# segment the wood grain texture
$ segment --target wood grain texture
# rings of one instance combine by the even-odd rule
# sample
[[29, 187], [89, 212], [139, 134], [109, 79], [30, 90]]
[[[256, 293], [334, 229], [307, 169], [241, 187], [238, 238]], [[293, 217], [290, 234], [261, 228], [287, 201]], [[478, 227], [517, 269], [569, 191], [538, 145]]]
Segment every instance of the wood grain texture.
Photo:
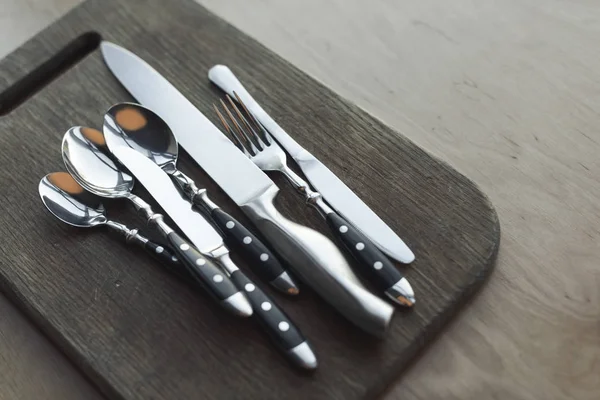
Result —
[[[158, 1], [143, 2], [147, 8], [136, 7], [137, 1], [115, 8], [116, 2], [90, 1], [9, 56], [0, 66], [0, 89], [5, 87], [78, 34], [92, 29], [136, 51], [166, 75], [207, 115], [217, 92], [206, 81], [206, 69], [218, 61], [230, 65], [275, 118], [346, 181], [354, 189], [409, 242], [419, 257], [413, 268], [404, 268], [416, 291], [425, 293], [414, 312], [398, 314], [385, 341], [378, 343], [360, 333], [322, 304], [307, 289], [298, 301], [281, 299], [282, 304], [312, 341], [320, 357], [322, 366], [313, 377], [293, 372], [256, 331], [214, 310], [210, 304], [137, 254], [127, 250], [100, 232], [80, 232], [61, 225], [44, 212], [34, 191], [40, 176], [61, 166], [59, 154], [46, 151], [57, 146], [64, 131], [72, 123], [98, 125], [101, 114], [111, 103], [129, 98], [109, 74], [97, 51], [0, 121], [2, 148], [19, 151], [30, 159], [30, 168], [17, 179], [14, 173], [22, 164], [7, 151], [0, 156], [3, 204], [2, 225], [14, 227], [8, 235], [13, 246], [3, 248], [2, 282], [4, 290], [15, 298], [63, 349], [112, 398], [234, 398], [242, 390], [246, 398], [345, 398], [370, 397], [381, 392], [482, 281], [496, 253], [499, 233], [496, 217], [488, 201], [472, 183], [446, 165], [435, 160], [401, 136], [332, 93], [234, 29], [189, 2], [173, 3], [167, 12], [157, 13]], [[279, 199], [283, 210], [302, 222], [325, 231], [324, 223], [306, 211], [289, 190]], [[206, 185], [225, 208], [242, 218], [223, 194], [184, 157], [182, 169]], [[289, 98], [285, 90], [302, 95]], [[116, 208], [117, 218], [125, 212]]]

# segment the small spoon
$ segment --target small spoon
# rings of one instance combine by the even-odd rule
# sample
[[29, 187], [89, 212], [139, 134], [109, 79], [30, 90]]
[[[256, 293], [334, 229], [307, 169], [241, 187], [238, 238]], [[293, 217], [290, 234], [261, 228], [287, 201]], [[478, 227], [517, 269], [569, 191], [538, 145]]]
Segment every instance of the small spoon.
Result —
[[162, 215], [154, 213], [149, 204], [137, 196], [131, 193], [134, 183], [133, 178], [119, 169], [113, 161], [96, 146], [104, 146], [104, 138], [101, 132], [94, 129], [82, 127], [73, 127], [67, 131], [63, 139], [62, 148], [62, 156], [67, 170], [80, 185], [93, 194], [107, 198], [124, 198], [132, 202], [135, 207], [160, 234], [166, 242], [171, 244], [178, 258], [201, 286], [206, 290], [226, 309], [235, 314], [246, 317], [252, 315], [253, 310], [244, 294], [238, 290], [229, 277], [225, 274], [210, 260], [205, 257], [164, 222]]
[[294, 295], [299, 293], [297, 286], [271, 251], [252, 233], [239, 222], [210, 200], [205, 189], [198, 189], [194, 181], [177, 169], [178, 147], [177, 139], [167, 123], [154, 112], [138, 104], [132, 103], [120, 103], [111, 107], [105, 115], [104, 129], [106, 135], [106, 130], [118, 130], [119, 136], [131, 147], [153, 161], [171, 177], [194, 206], [209, 216], [213, 223], [220, 232], [227, 246], [240, 252], [259, 277], [283, 293]]
[[85, 191], [67, 172], [53, 172], [41, 179], [38, 188], [41, 199], [45, 206], [56, 218], [69, 225], [86, 228], [104, 225], [116, 232], [125, 239], [127, 244], [133, 243], [143, 248], [151, 255], [168, 266], [180, 264], [178, 260], [169, 249], [152, 241], [138, 233], [138, 229], [130, 229], [123, 224], [107, 219], [105, 208], [100, 202], [97, 196]]

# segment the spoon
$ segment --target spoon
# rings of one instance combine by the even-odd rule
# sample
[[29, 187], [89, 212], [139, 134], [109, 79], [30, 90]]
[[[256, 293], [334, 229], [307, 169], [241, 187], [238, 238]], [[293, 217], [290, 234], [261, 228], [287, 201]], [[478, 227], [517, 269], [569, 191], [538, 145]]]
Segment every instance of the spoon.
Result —
[[120, 223], [107, 219], [104, 206], [100, 202], [97, 196], [85, 191], [73, 178], [70, 174], [63, 172], [53, 172], [41, 179], [38, 188], [41, 199], [45, 206], [56, 218], [69, 225], [86, 228], [104, 225], [116, 232], [125, 239], [127, 244], [133, 243], [143, 248], [151, 255], [167, 265], [179, 265], [179, 261], [168, 248], [155, 243], [138, 233], [138, 229], [131, 229]]
[[119, 103], [110, 108], [105, 116], [104, 129], [112, 130], [117, 129], [120, 137], [131, 147], [144, 155], [154, 162], [169, 175], [194, 206], [209, 216], [213, 223], [220, 232], [227, 246], [240, 252], [253, 268], [254, 272], [263, 280], [270, 283], [275, 288], [284, 293], [295, 295], [299, 293], [297, 286], [271, 251], [252, 233], [239, 222], [210, 200], [205, 189], [198, 189], [194, 181], [177, 169], [178, 147], [177, 139], [167, 123], [154, 112], [138, 104], [132, 103]]
[[170, 243], [180, 261], [200, 285], [227, 310], [235, 314], [246, 317], [252, 315], [252, 308], [244, 294], [238, 290], [229, 277], [225, 274], [210, 260], [206, 258], [196, 249], [164, 222], [161, 214], [154, 213], [149, 204], [137, 196], [131, 193], [134, 183], [133, 178], [119, 169], [112, 159], [102, 152], [99, 147], [105, 146], [104, 137], [101, 132], [94, 129], [82, 127], [73, 127], [68, 130], [63, 138], [62, 149], [63, 160], [67, 170], [80, 185], [91, 193], [107, 198], [124, 198], [132, 202], [137, 211], [145, 217], [149, 226], [153, 226], [160, 234], [166, 242]]

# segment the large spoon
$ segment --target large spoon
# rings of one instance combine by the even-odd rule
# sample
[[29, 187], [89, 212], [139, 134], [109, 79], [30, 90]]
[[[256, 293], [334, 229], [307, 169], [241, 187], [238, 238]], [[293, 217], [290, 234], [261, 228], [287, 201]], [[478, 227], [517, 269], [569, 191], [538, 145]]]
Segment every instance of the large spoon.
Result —
[[227, 310], [235, 314], [246, 317], [252, 315], [252, 308], [244, 294], [238, 290], [229, 277], [225, 274], [210, 260], [204, 257], [199, 251], [164, 222], [162, 215], [154, 213], [149, 204], [131, 192], [134, 184], [133, 178], [119, 169], [115, 163], [98, 146], [104, 146], [104, 138], [101, 132], [91, 128], [79, 127], [73, 127], [67, 131], [63, 139], [62, 148], [62, 154], [67, 170], [80, 185], [90, 192], [99, 196], [107, 198], [123, 198], [129, 200], [134, 206], [145, 218], [149, 226], [153, 226], [173, 249], [181, 262], [200, 285]]
[[41, 179], [38, 188], [41, 199], [45, 206], [56, 218], [69, 225], [86, 228], [100, 226], [106, 226], [124, 238], [127, 244], [132, 243], [141, 247], [158, 260], [169, 266], [180, 265], [178, 260], [169, 249], [150, 240], [138, 233], [138, 229], [130, 229], [125, 225], [107, 218], [105, 209], [97, 196], [88, 192], [74, 180], [72, 176], [66, 172], [53, 172]]
[[166, 122], [155, 113], [147, 108], [135, 103], [120, 103], [111, 107], [105, 115], [104, 130], [110, 130], [117, 129], [120, 137], [132, 148], [143, 154], [154, 162], [169, 175], [194, 206], [205, 213], [220, 232], [227, 246], [236, 250], [245, 258], [258, 276], [282, 292], [294, 295], [299, 293], [298, 288], [272, 252], [252, 233], [239, 222], [213, 202], [208, 197], [206, 189], [198, 189], [194, 181], [177, 169], [178, 145], [176, 137]]

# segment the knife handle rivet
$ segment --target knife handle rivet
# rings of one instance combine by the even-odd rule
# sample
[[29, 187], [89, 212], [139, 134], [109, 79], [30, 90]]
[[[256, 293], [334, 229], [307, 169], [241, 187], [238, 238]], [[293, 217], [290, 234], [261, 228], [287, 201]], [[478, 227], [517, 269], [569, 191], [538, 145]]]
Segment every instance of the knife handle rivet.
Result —
[[260, 260], [264, 262], [268, 260], [269, 259], [269, 255], [265, 253], [262, 253], [260, 256]]
[[278, 324], [278, 328], [283, 332], [288, 331], [290, 327], [288, 322], [283, 321]]
[[226, 224], [226, 228], [231, 229], [233, 229], [235, 227], [235, 223], [232, 221], [228, 221]]
[[266, 301], [260, 305], [260, 309], [261, 308], [266, 311], [269, 311], [271, 308], [271, 303], [270, 303], [267, 301]]
[[360, 242], [359, 241], [356, 245], [356, 249], [360, 251], [364, 249], [365, 247], [364, 243]]
[[346, 225], [342, 225], [341, 227], [340, 225], [339, 231], [342, 233], [346, 233], [348, 231], [348, 227]]
[[189, 250], [190, 246], [187, 244], [185, 243], [180, 245], [180, 249], [183, 251], [185, 251]]
[[376, 270], [380, 270], [383, 266], [383, 263], [380, 261], [376, 261], [373, 266]]
[[252, 242], [252, 238], [248, 236], [247, 236], [243, 238], [243, 243], [246, 244], [250, 244]]
[[155, 251], [157, 254], [161, 254], [164, 250], [165, 249], [161, 246], [157, 246], [159, 247], [156, 247]]
[[253, 292], [255, 289], [255, 285], [251, 283], [249, 283], [245, 285], [245, 290], [248, 292]]
[[219, 283], [223, 281], [223, 276], [221, 275], [214, 275], [213, 277], [213, 281], [217, 283]]
[[196, 265], [201, 266], [205, 265], [206, 264], [206, 260], [202, 258], [198, 258], [196, 261]]

